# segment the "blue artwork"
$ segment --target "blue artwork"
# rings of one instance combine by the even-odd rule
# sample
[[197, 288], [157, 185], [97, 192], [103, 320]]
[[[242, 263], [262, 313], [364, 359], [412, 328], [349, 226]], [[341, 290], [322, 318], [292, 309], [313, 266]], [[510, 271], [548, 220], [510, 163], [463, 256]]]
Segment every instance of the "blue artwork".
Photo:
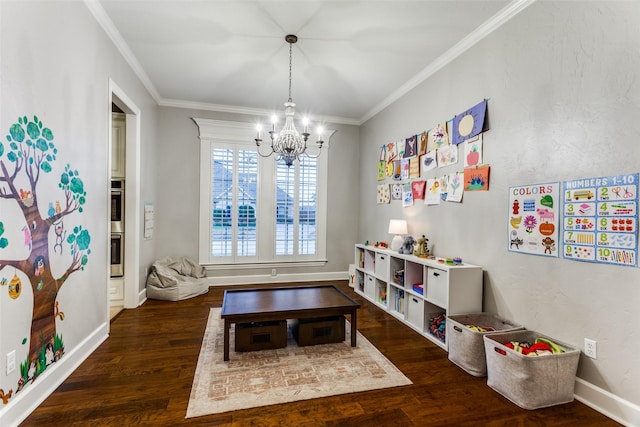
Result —
[[479, 134], [488, 129], [485, 125], [487, 103], [487, 99], [483, 101], [460, 114], [455, 116], [453, 120], [453, 128], [452, 143], [456, 145]]

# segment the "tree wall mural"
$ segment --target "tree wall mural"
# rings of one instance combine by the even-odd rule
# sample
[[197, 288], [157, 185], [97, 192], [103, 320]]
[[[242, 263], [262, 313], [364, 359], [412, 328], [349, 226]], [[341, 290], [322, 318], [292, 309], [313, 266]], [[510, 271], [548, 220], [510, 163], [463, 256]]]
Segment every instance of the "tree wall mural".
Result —
[[[57, 299], [58, 293], [71, 275], [85, 268], [90, 254], [90, 232], [79, 225], [69, 229], [63, 221], [74, 212], [82, 213], [86, 200], [84, 184], [77, 171], [67, 164], [60, 176], [57, 186], [60, 191], [56, 194], [38, 193], [39, 185], [47, 181], [46, 175], [53, 172], [52, 164], [57, 160], [58, 151], [55, 145], [53, 132], [35, 116], [31, 120], [24, 116], [11, 126], [5, 142], [0, 141], [0, 198], [16, 203], [24, 220], [3, 217], [7, 213], [0, 212], [0, 249], [11, 249], [15, 246], [18, 250], [4, 252], [15, 253], [29, 253], [26, 257], [19, 259], [0, 259], [0, 271], [10, 265], [28, 277], [33, 293], [33, 313], [29, 338], [29, 349], [27, 359], [20, 362], [20, 379], [14, 392], [20, 391], [29, 381], [33, 381], [52, 363], [56, 362], [64, 353], [64, 344], [56, 329], [56, 318], [64, 319], [64, 312]], [[50, 257], [58, 251], [62, 255], [64, 242], [69, 251], [69, 265], [55, 278], [51, 268]], [[18, 299], [24, 286], [18, 275], [9, 273], [7, 277], [2, 277], [1, 290], [6, 287], [12, 299]], [[17, 227], [23, 232], [24, 241], [13, 241], [7, 236], [9, 227]], [[52, 227], [55, 234], [55, 242], [52, 246], [49, 238]], [[4, 396], [11, 395], [11, 391], [0, 390]]]

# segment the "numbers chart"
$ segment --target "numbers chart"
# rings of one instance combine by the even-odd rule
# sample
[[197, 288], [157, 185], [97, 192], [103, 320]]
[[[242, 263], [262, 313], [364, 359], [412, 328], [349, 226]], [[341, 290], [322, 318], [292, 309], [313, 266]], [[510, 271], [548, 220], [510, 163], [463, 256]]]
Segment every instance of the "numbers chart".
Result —
[[563, 188], [563, 224], [562, 229], [563, 255], [565, 259], [629, 266], [638, 266], [638, 186], [639, 174], [633, 174], [565, 181]]

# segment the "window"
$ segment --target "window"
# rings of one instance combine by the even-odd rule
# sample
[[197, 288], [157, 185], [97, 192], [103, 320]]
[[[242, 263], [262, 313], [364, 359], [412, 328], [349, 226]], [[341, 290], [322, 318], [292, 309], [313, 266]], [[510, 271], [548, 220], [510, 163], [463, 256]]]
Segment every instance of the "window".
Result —
[[326, 200], [327, 156], [326, 152], [316, 159], [304, 157], [289, 168], [283, 162], [276, 162], [273, 156], [264, 158], [259, 155], [255, 143], [251, 143], [252, 128], [249, 124], [200, 119], [194, 119], [200, 128], [201, 149], [200, 192], [200, 219], [199, 248], [201, 264], [216, 265], [222, 268], [231, 266], [235, 268], [283, 265], [315, 265], [326, 261]]

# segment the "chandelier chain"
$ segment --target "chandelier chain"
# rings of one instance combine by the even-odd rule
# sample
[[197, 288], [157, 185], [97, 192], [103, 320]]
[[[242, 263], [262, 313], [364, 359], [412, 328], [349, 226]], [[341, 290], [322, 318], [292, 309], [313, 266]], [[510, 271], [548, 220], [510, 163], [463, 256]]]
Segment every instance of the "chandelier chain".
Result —
[[291, 94], [292, 90], [291, 91], [292, 83], [292, 48], [293, 44], [289, 42], [289, 89], [288, 93], [289, 93], [288, 101], [292, 103], [292, 98]]

